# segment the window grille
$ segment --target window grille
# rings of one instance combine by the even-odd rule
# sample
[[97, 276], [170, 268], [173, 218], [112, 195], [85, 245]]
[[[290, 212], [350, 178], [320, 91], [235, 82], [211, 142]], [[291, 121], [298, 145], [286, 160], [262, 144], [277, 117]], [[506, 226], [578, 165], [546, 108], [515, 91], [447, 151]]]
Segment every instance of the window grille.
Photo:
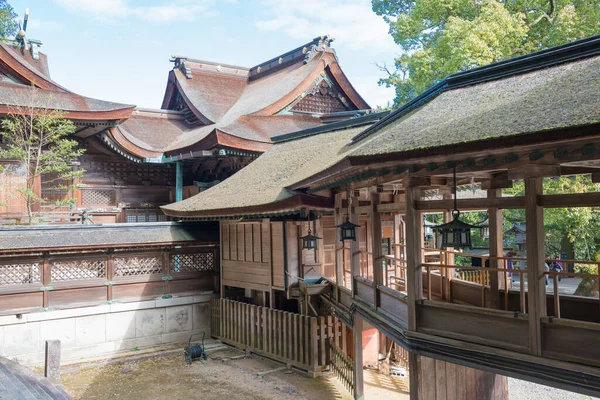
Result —
[[51, 262], [51, 281], [58, 281], [81, 280], [103, 278], [105, 277], [106, 269], [106, 264], [105, 260], [58, 260]]
[[8, 264], [0, 265], [0, 286], [27, 284], [41, 282], [41, 263], [15, 263], [13, 264]]
[[101, 205], [110, 206], [115, 204], [115, 190], [91, 189], [81, 190], [82, 198], [82, 205]]
[[198, 272], [214, 270], [214, 256], [212, 252], [208, 253], [201, 253], [179, 254], [175, 254], [171, 255], [171, 271], [175, 273], [182, 272]]
[[159, 274], [163, 272], [162, 260], [160, 256], [149, 257], [139, 256], [133, 257], [115, 257], [115, 276], [131, 276], [155, 274]]

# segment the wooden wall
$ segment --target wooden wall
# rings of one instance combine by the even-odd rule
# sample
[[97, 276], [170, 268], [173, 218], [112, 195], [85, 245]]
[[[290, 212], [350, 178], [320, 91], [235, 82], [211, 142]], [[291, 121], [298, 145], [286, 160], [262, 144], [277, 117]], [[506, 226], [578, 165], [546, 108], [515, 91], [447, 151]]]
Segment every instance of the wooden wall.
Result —
[[418, 371], [419, 393], [418, 398], [422, 400], [469, 400], [473, 399], [484, 400], [505, 400], [509, 399], [507, 377], [462, 366], [422, 356], [418, 356]]

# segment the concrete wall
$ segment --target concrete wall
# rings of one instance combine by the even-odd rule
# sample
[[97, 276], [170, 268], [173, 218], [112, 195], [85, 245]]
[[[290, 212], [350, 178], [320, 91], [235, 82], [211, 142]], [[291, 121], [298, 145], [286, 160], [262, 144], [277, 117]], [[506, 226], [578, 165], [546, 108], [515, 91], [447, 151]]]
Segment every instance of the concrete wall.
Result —
[[0, 355], [12, 359], [16, 359], [21, 363], [27, 365], [43, 365], [45, 340], [54, 339], [62, 340], [62, 364], [81, 362], [93, 358], [108, 357], [121, 353], [161, 345], [186, 342], [192, 333], [206, 332], [206, 337], [210, 338], [210, 321], [211, 317], [210, 300], [217, 295], [212, 294], [116, 304], [23, 314], [20, 319], [14, 315], [0, 317]]

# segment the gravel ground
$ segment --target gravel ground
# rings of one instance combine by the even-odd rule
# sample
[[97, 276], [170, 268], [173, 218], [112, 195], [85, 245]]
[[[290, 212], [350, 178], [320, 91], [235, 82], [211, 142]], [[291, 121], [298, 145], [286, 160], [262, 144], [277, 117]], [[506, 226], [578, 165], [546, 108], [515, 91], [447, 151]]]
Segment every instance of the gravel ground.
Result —
[[598, 398], [549, 387], [511, 378], [508, 378], [509, 396], [509, 400], [581, 400], [596, 399]]

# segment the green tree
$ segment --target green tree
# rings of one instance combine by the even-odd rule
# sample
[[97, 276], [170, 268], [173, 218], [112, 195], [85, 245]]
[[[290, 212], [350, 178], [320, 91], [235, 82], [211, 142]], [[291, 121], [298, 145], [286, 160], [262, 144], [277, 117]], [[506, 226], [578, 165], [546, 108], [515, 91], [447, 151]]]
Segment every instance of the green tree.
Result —
[[379, 0], [371, 0], [374, 12], [383, 17], [390, 27], [390, 33], [403, 52], [395, 61], [395, 66], [391, 69], [384, 65], [380, 66], [389, 76], [380, 80], [379, 84], [396, 88], [395, 106], [399, 106], [415, 97], [438, 81], [451, 74], [590, 36], [600, 32], [600, 0]]
[[[74, 169], [74, 163], [86, 150], [78, 148], [78, 142], [68, 137], [75, 132], [75, 126], [73, 122], [64, 118], [64, 114], [52, 107], [40, 105], [44, 102], [40, 97], [39, 89], [32, 87], [26, 105], [13, 107], [10, 114], [3, 119], [0, 125], [0, 136], [2, 143], [0, 150], [0, 160], [19, 166], [16, 170], [7, 170], [5, 165], [0, 172], [7, 173], [17, 173], [23, 176], [24, 185], [11, 188], [24, 199], [26, 205], [29, 223], [33, 223], [33, 205], [38, 202], [43, 203], [48, 202], [36, 190], [36, 181], [43, 176], [52, 177], [46, 183], [55, 183], [57, 188], [66, 189], [63, 184], [81, 176], [86, 171]], [[63, 206], [73, 203], [73, 199], [61, 200], [56, 206]]]
[[0, 0], [0, 39], [13, 38], [17, 32], [18, 28], [18, 24], [16, 20], [17, 15], [14, 11], [12, 6], [5, 0]]

